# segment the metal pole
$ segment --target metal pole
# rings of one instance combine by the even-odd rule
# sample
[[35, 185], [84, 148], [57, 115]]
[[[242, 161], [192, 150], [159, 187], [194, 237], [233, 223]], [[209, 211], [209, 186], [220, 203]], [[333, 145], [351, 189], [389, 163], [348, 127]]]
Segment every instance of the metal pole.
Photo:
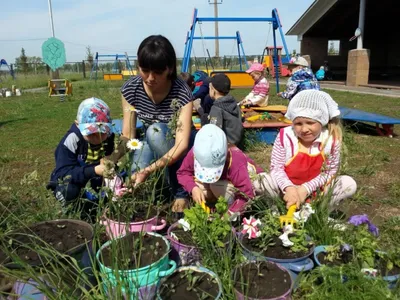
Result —
[[[218, 59], [219, 55], [219, 41], [217, 38], [215, 41], [215, 55]], [[216, 2], [214, 2], [214, 17], [217, 18], [218, 16], [218, 3]], [[218, 22], [216, 20], [215, 25], [215, 35], [218, 39], [219, 33], [218, 26]]]
[[52, 37], [55, 37], [54, 27], [53, 20], [52, 7], [51, 0], [48, 0], [49, 12], [50, 19], [51, 25]]
[[358, 26], [361, 30], [361, 34], [358, 36], [357, 41], [357, 49], [363, 49], [363, 40], [364, 32], [365, 16], [366, 4], [366, 0], [360, 0], [359, 20], [359, 22]]
[[218, 19], [218, 4], [222, 4], [222, 0], [220, 0], [220, 2], [217, 0], [216, 0], [213, 2], [212, 2], [209, 0], [209, 4], [213, 4], [214, 6], [214, 18], [217, 19], [213, 22], [215, 22], [215, 37], [217, 38], [215, 41], [215, 55], [218, 59], [219, 57], [219, 42], [218, 38], [219, 34], [218, 23], [217, 17]]

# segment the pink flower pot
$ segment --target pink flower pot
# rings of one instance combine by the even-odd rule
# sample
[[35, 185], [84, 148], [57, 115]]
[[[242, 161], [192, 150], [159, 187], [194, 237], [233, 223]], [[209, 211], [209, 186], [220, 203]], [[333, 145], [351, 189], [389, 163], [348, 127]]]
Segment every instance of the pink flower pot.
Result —
[[138, 232], [143, 231], [150, 232], [162, 230], [166, 227], [166, 219], [160, 219], [161, 224], [158, 226], [158, 216], [156, 216], [147, 220], [139, 222], [131, 222], [129, 223], [116, 221], [108, 218], [104, 216], [100, 223], [106, 227], [106, 233], [108, 237], [112, 239], [124, 235], [128, 232]]

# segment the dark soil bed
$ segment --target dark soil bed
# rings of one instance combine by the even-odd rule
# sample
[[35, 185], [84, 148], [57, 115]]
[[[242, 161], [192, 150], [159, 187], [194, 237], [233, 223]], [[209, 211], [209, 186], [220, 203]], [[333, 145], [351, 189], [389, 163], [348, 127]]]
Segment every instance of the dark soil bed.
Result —
[[279, 268], [276, 264], [268, 262], [260, 262], [256, 264], [246, 264], [237, 269], [234, 275], [234, 286], [236, 290], [246, 297], [257, 299], [268, 299], [281, 296], [288, 292], [291, 287], [291, 278], [289, 273]]
[[335, 259], [332, 261], [327, 260], [327, 254], [324, 252], [319, 253], [317, 256], [318, 261], [322, 264], [329, 266], [337, 266], [350, 263], [353, 259], [353, 256], [352, 251], [344, 251], [346, 252], [342, 252], [339, 259]]
[[[18, 230], [6, 235], [2, 241], [0, 256], [0, 264], [6, 264], [11, 262], [13, 254], [17, 256], [23, 261], [31, 265], [37, 265], [42, 263], [41, 259], [46, 260], [44, 257], [40, 257], [38, 253], [39, 248], [43, 251], [47, 249], [50, 251], [56, 250], [60, 253], [67, 253], [81, 245], [92, 239], [92, 233], [90, 229], [69, 221], [50, 221], [40, 224], [31, 226], [31, 227]], [[11, 253], [11, 257], [9, 257], [7, 252]]]
[[185, 231], [181, 228], [179, 227], [175, 227], [171, 232], [175, 234], [178, 239], [178, 242], [182, 244], [187, 246], [191, 246], [196, 247], [196, 244], [193, 239], [192, 234], [190, 231]]
[[246, 249], [259, 254], [266, 257], [280, 259], [291, 259], [300, 258], [309, 255], [310, 251], [302, 252], [295, 252], [291, 251], [289, 247], [284, 247], [281, 240], [277, 237], [273, 238], [274, 245], [269, 247], [264, 251], [260, 253], [260, 249], [254, 244], [254, 240], [249, 239], [244, 236], [241, 242]]
[[138, 233], [130, 233], [122, 238], [114, 240], [111, 244], [103, 249], [100, 256], [102, 263], [106, 266], [112, 269], [117, 268], [120, 270], [130, 270], [148, 266], [157, 261], [167, 254], [167, 246], [162, 238], [160, 237], [144, 233]]
[[190, 300], [207, 299], [215, 299], [219, 292], [219, 287], [217, 281], [207, 273], [204, 273], [192, 271], [176, 272], [167, 278], [162, 284], [160, 288], [160, 295], [162, 299]]

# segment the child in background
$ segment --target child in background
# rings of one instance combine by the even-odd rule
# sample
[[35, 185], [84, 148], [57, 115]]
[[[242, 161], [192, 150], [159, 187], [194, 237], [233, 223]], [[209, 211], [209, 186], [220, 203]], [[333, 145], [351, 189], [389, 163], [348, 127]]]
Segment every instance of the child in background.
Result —
[[241, 102], [241, 105], [262, 106], [268, 106], [269, 88], [269, 83], [264, 76], [264, 66], [259, 63], [253, 63], [250, 68], [246, 71], [252, 78], [255, 82], [252, 90]]
[[242, 139], [243, 131], [243, 125], [241, 115], [241, 111], [234, 97], [229, 94], [231, 85], [230, 79], [226, 75], [221, 73], [216, 75], [211, 78], [210, 87], [210, 97], [215, 101], [208, 116], [210, 124], [214, 124], [223, 129], [227, 137], [228, 143], [232, 145], [238, 145]]
[[103, 101], [97, 98], [92, 97], [85, 100], [79, 106], [76, 120], [61, 140], [55, 151], [55, 157], [56, 165], [51, 175], [50, 182], [47, 187], [52, 190], [57, 200], [65, 207], [79, 197], [83, 189], [90, 180], [91, 187], [97, 192], [102, 185], [103, 177], [103, 173], [105, 169], [101, 159], [113, 152], [114, 148], [114, 133], [112, 133], [112, 122], [108, 105]]
[[356, 192], [357, 186], [353, 178], [346, 176], [337, 176], [340, 165], [340, 153], [342, 142], [342, 132], [338, 118], [340, 114], [337, 103], [325, 92], [314, 90], [305, 90], [296, 95], [289, 104], [286, 117], [293, 122], [292, 126], [281, 129], [274, 143], [271, 158], [270, 174], [264, 177], [264, 185], [271, 196], [276, 197], [282, 195], [287, 207], [294, 205], [298, 207], [308, 199], [314, 197], [317, 191], [326, 191], [333, 188], [330, 206], [336, 205], [342, 200], [350, 197]]
[[178, 180], [187, 192], [191, 193], [193, 199], [195, 203], [201, 204], [205, 202], [208, 205], [216, 202], [219, 196], [224, 196], [228, 202], [230, 214], [240, 214], [245, 208], [247, 201], [253, 198], [257, 195], [263, 193], [262, 187], [257, 180], [256, 175], [264, 172], [252, 160], [236, 147], [228, 147], [226, 135], [223, 130], [213, 124], [209, 124], [202, 127], [197, 134], [195, 140], [193, 148], [189, 151], [177, 173]]
[[300, 56], [296, 56], [291, 58], [288, 64], [288, 68], [292, 74], [288, 81], [286, 85], [286, 90], [277, 94], [279, 96], [285, 99], [291, 100], [298, 92], [305, 90], [320, 90], [320, 85], [314, 74], [310, 68], [308, 61], [304, 58]]
[[321, 81], [325, 79], [325, 70], [324, 66], [321, 66], [319, 70], [317, 71], [315, 75], [317, 79], [317, 80]]

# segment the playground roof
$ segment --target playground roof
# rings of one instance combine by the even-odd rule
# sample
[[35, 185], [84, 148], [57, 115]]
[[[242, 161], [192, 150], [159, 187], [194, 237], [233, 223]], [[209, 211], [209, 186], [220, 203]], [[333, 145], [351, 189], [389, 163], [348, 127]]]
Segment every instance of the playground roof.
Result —
[[319, 19], [327, 13], [330, 9], [338, 0], [315, 0], [301, 17], [297, 21], [287, 32], [286, 35], [296, 35], [300, 36], [307, 32]]

